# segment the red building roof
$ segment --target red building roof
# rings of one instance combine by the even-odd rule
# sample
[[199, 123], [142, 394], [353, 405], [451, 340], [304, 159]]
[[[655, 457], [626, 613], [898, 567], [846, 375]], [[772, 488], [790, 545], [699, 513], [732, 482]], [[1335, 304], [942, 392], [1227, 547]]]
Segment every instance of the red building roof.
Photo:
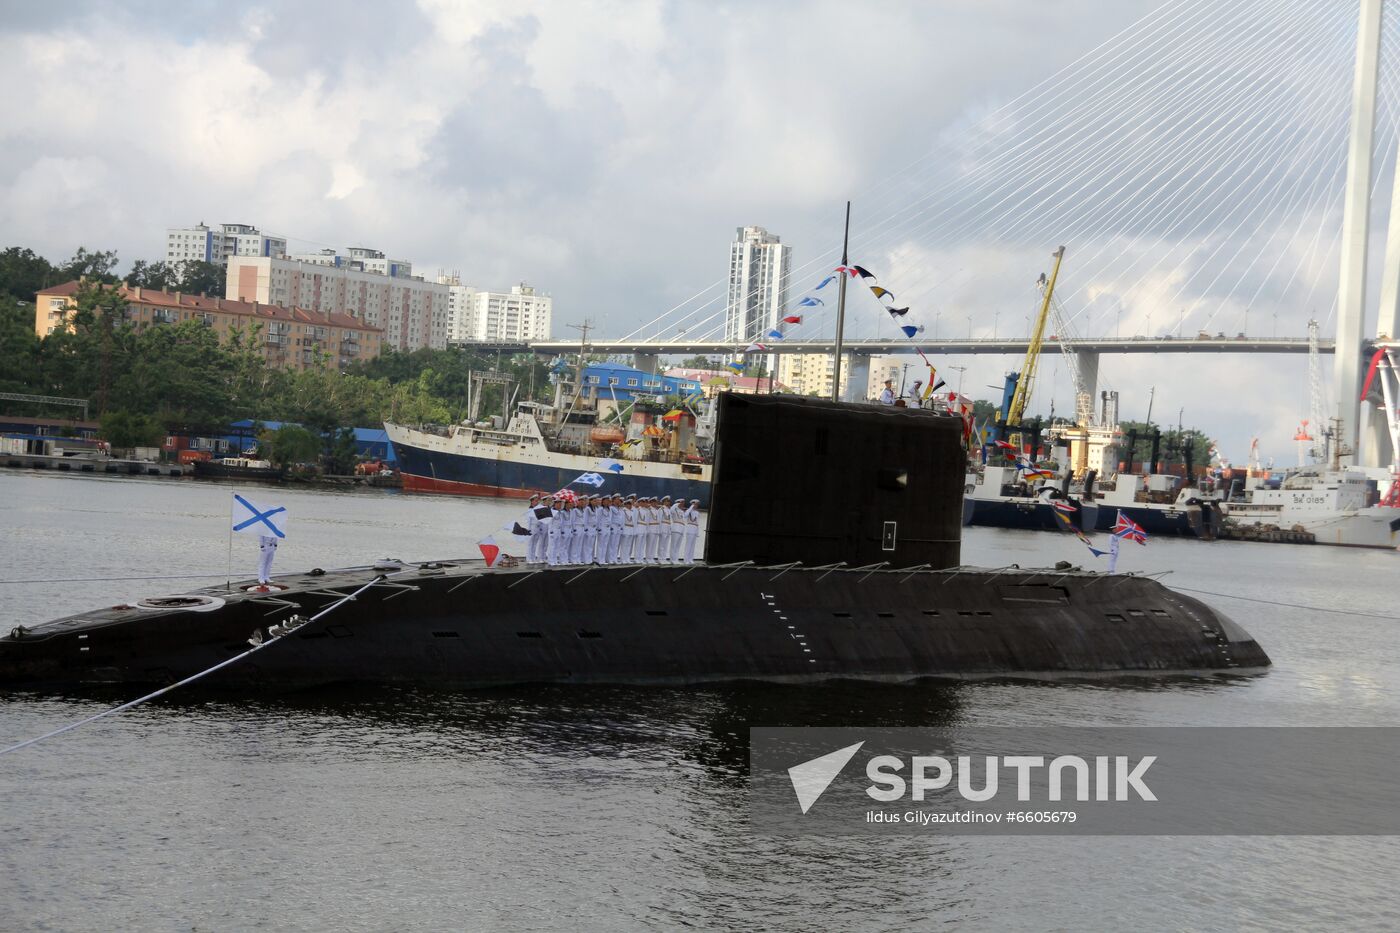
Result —
[[[346, 328], [383, 333], [383, 328], [370, 325], [358, 318], [342, 312], [318, 312], [305, 309], [242, 301], [129, 286], [122, 284], [119, 289], [128, 302], [152, 307], [173, 308], [224, 313], [251, 317], [266, 320]], [[73, 297], [81, 284], [77, 279], [36, 293], [40, 297]]]

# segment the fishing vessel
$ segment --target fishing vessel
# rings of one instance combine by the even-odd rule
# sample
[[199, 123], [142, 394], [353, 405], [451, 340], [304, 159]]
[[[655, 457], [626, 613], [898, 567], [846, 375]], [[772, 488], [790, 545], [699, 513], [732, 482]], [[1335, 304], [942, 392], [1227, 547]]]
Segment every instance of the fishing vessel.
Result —
[[1013, 467], [986, 466], [967, 475], [966, 496], [966, 524], [971, 525], [1032, 530], [1061, 531], [1064, 525], [1057, 513], [1065, 516], [1073, 527], [1086, 532], [1094, 531], [1101, 512], [1090, 496], [1070, 496], [1061, 486], [1048, 482], [1036, 487], [1022, 478], [1022, 473]]
[[1203, 487], [1186, 484], [1182, 478], [1166, 474], [1146, 474], [1119, 473], [1096, 494], [1097, 530], [1106, 531], [1112, 529], [1119, 511], [1152, 535], [1177, 535], [1213, 540], [1219, 535], [1223, 517], [1221, 497]]
[[1269, 666], [1268, 655], [1247, 632], [1208, 605], [1144, 575], [1109, 576], [1073, 566], [974, 568], [961, 565], [959, 536], [965, 461], [961, 420], [926, 411], [778, 396], [720, 395], [712, 500], [704, 563], [683, 566], [493, 566], [467, 559], [278, 575], [270, 588], [252, 581], [100, 608], [49, 622], [20, 625], [0, 638], [0, 688], [120, 682], [171, 683], [206, 676], [208, 685], [240, 689], [281, 689], [344, 682], [389, 682], [468, 687], [513, 683], [688, 683], [733, 680], [792, 682], [1017, 676], [1042, 677], [1251, 671]]
[[442, 427], [416, 427], [388, 422], [383, 425], [397, 454], [404, 491], [514, 498], [563, 489], [582, 475], [596, 472], [601, 458], [613, 459], [621, 469], [608, 481], [607, 492], [628, 495], [699, 499], [701, 509], [709, 506], [710, 457], [705, 410], [687, 406], [669, 410], [660, 397], [625, 405], [592, 392], [583, 384], [581, 359], [577, 366], [557, 370], [553, 403], [519, 402], [511, 412], [480, 421], [473, 417], [461, 423]]
[[207, 460], [196, 460], [191, 463], [195, 476], [205, 478], [248, 480], [281, 481], [285, 476], [285, 470], [274, 466], [270, 461], [247, 457], [229, 457]]
[[1286, 531], [1296, 529], [1313, 534], [1316, 543], [1343, 546], [1394, 549], [1400, 546], [1400, 507], [1378, 504], [1375, 483], [1362, 472], [1333, 466], [1305, 466], [1291, 470], [1275, 481], [1266, 481], [1232, 491], [1230, 498], [1222, 504], [1225, 518], [1234, 525], [1275, 526]]

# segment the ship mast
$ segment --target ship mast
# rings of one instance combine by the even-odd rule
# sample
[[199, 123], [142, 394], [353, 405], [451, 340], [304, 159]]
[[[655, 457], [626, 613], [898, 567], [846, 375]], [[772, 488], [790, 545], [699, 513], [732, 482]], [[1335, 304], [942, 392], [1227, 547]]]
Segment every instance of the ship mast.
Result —
[[840, 264], [843, 268], [838, 285], [838, 297], [836, 330], [834, 346], [834, 359], [831, 401], [839, 402], [842, 366], [842, 354], [847, 281], [848, 273], [843, 270], [848, 264], [849, 227], [851, 201], [846, 202], [846, 215], [843, 239], [843, 250]]

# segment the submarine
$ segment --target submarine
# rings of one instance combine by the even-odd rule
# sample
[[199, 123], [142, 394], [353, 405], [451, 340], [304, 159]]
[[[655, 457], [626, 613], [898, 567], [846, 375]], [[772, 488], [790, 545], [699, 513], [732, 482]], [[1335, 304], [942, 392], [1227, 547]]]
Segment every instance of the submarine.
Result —
[[95, 609], [52, 621], [18, 625], [0, 637], [0, 689], [28, 689], [111, 683], [172, 684], [217, 667], [202, 683], [218, 689], [294, 689], [353, 683], [401, 683], [458, 689], [529, 683], [679, 684], [745, 680], [791, 682], [1200, 673], [1253, 671], [1271, 664], [1265, 652], [1247, 632], [1214, 608], [1146, 576], [1106, 574], [1074, 566], [978, 568], [960, 565], [965, 453], [960, 420], [928, 411], [790, 397], [719, 395], [705, 561], [697, 564], [536, 567], [468, 559], [380, 565], [279, 575], [267, 593], [249, 581]]

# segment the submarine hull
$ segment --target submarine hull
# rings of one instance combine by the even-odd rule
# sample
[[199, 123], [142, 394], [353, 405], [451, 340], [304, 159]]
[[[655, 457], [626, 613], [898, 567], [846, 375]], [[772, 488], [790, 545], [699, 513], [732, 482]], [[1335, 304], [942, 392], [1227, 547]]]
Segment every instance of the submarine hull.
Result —
[[[340, 683], [408, 683], [456, 688], [525, 683], [693, 683], [731, 680], [806, 681], [833, 679], [903, 680], [919, 678], [1243, 671], [1268, 666], [1269, 658], [1247, 633], [1207, 605], [1146, 578], [1063, 570], [890, 570], [724, 566], [488, 569], [476, 560], [396, 573], [349, 602], [201, 681], [217, 688], [301, 688]], [[361, 569], [278, 579], [287, 588], [272, 595], [214, 588], [189, 594], [197, 608], [114, 607], [41, 624], [0, 637], [0, 684], [6, 688], [112, 683], [172, 683], [247, 651], [249, 636], [293, 615], [310, 616], [376, 578], [375, 570]]]

